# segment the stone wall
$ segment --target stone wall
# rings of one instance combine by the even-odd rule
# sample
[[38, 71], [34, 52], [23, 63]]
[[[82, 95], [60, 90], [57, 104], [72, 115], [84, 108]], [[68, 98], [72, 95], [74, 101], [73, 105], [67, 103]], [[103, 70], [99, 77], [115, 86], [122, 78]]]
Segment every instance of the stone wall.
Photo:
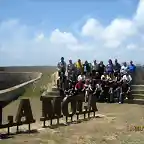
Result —
[[10, 102], [11, 101], [17, 98], [25, 92], [25, 88], [36, 81], [41, 78], [42, 74], [43, 73], [35, 72], [0, 72], [0, 101], [3, 106]]
[[2, 90], [18, 85], [24, 83], [33, 79], [36, 79], [39, 75], [41, 73], [35, 72], [0, 72], [0, 90]]

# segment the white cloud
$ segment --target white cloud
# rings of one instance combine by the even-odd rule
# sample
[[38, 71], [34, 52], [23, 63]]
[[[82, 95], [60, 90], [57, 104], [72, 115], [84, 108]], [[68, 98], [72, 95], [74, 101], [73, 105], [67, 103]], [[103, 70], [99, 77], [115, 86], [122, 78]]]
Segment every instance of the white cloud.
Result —
[[[125, 19], [117, 19], [113, 20], [111, 24], [105, 28], [104, 32], [103, 30], [103, 35], [102, 37], [104, 38], [105, 42], [109, 44], [110, 43], [114, 43], [110, 45], [110, 47], [117, 47], [121, 45], [126, 39], [127, 37], [132, 36], [135, 32], [133, 28], [133, 24], [132, 21]], [[107, 46], [109, 47], [109, 45]]]
[[103, 59], [104, 61], [110, 58], [114, 58], [118, 57], [121, 60], [127, 59], [125, 60], [133, 59], [139, 62], [142, 61], [143, 63], [142, 55], [141, 49], [142, 51], [144, 48], [144, 38], [143, 34], [144, 30], [144, 22], [143, 18], [144, 12], [144, 1], [141, 0], [138, 6], [136, 11], [131, 19], [121, 18], [116, 18], [111, 21], [107, 26], [103, 25], [99, 20], [92, 18], [88, 19], [85, 23], [81, 28], [81, 34], [76, 36], [73, 32], [70, 31], [64, 32], [59, 29], [56, 29], [49, 34], [47, 34], [43, 29], [39, 34], [39, 30], [34, 26], [30, 26], [22, 24], [19, 20], [12, 20], [4, 21], [0, 23], [0, 64], [3, 65], [9, 65], [7, 64], [13, 65], [17, 64], [21, 65], [32, 64], [55, 64], [59, 59], [62, 56], [66, 57], [66, 59], [70, 58], [70, 57], [75, 59], [79, 58], [91, 60], [95, 59]]
[[90, 45], [88, 45], [84, 42], [82, 42], [75, 37], [72, 33], [68, 32], [62, 32], [58, 29], [57, 29], [53, 31], [50, 36], [50, 42], [55, 45], [61, 47], [59, 48], [64, 48], [64, 47], [72, 51], [83, 51], [81, 50], [85, 51], [86, 49], [86, 51], [91, 49]]
[[44, 33], [41, 33], [37, 35], [35, 39], [37, 42], [42, 41], [45, 37]]
[[58, 29], [57, 29], [53, 31], [51, 35], [50, 40], [52, 43], [61, 44], [77, 44], [78, 42], [76, 38], [74, 37], [72, 33], [66, 32], [62, 32]]
[[141, 27], [142, 26], [143, 28], [144, 22], [144, 18], [143, 20], [144, 12], [144, 0], [140, 0], [138, 6], [138, 7], [134, 16], [134, 19], [138, 27], [139, 25]]
[[129, 46], [128, 44], [126, 48], [130, 50], [138, 49], [136, 48], [138, 47], [134, 44], [129, 44]]
[[88, 19], [84, 26], [82, 28], [82, 35], [84, 36], [88, 36], [96, 38], [95, 39], [99, 38], [99, 37], [101, 34], [103, 30], [103, 28], [99, 21], [93, 18], [89, 18], [91, 19]]

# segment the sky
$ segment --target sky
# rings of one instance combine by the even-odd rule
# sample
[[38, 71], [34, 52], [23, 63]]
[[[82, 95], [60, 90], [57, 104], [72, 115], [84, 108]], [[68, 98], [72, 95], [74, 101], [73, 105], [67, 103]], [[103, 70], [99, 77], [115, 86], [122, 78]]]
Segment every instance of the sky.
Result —
[[106, 63], [110, 58], [113, 59], [117, 58], [120, 62], [133, 60], [136, 63], [144, 64], [143, 54], [144, 56], [144, 0], [0, 0], [0, 66], [39, 65], [56, 65], [62, 56], [65, 58], [66, 62], [71, 58], [74, 62], [79, 58], [91, 62], [95, 59], [98, 61], [102, 60]]

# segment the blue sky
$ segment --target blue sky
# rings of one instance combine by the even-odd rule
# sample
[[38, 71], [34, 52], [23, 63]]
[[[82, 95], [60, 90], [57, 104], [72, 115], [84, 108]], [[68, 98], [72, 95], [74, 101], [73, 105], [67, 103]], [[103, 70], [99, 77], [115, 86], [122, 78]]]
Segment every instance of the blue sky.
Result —
[[93, 61], [94, 59], [106, 61], [110, 58], [118, 58], [121, 62], [126, 60], [127, 61], [131, 60], [131, 59], [137, 63], [144, 63], [143, 57], [144, 46], [143, 48], [144, 38], [144, 22], [143, 18], [144, 12], [143, 8], [144, 2], [136, 0], [72, 0], [4, 0], [0, 0], [0, 65], [55, 65], [62, 55], [66, 60], [71, 59], [75, 60], [79, 59]]

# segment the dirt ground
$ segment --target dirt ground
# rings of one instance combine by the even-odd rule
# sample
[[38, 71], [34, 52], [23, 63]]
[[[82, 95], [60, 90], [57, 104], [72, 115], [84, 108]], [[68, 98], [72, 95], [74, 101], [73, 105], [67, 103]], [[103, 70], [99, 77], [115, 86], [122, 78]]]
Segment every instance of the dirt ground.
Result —
[[[31, 101], [33, 114], [35, 118], [37, 121], [35, 124], [31, 124], [33, 129], [38, 129], [38, 131], [34, 133], [30, 134], [23, 133], [23, 134], [12, 135], [10, 138], [3, 140], [0, 141], [0, 144], [143, 144], [144, 142], [144, 129], [141, 131], [136, 131], [130, 129], [134, 126], [144, 126], [144, 101], [140, 104], [122, 104], [124, 105], [114, 104], [98, 103], [97, 105], [99, 112], [98, 110], [97, 114], [102, 114], [102, 116], [90, 119], [91, 120], [84, 121], [77, 123], [76, 122], [68, 125], [69, 126], [60, 126], [54, 129], [48, 128], [42, 128], [42, 124], [43, 123], [39, 122], [39, 119], [41, 115], [41, 103], [38, 98], [31, 98], [30, 101]], [[8, 114], [15, 115], [19, 102], [19, 100], [14, 102], [7, 106], [4, 110], [4, 120]], [[21, 129], [23, 130], [28, 127], [26, 126], [21, 126]], [[60, 123], [65, 123], [65, 119], [61, 119]], [[11, 131], [15, 132], [15, 128], [11, 128]]]

